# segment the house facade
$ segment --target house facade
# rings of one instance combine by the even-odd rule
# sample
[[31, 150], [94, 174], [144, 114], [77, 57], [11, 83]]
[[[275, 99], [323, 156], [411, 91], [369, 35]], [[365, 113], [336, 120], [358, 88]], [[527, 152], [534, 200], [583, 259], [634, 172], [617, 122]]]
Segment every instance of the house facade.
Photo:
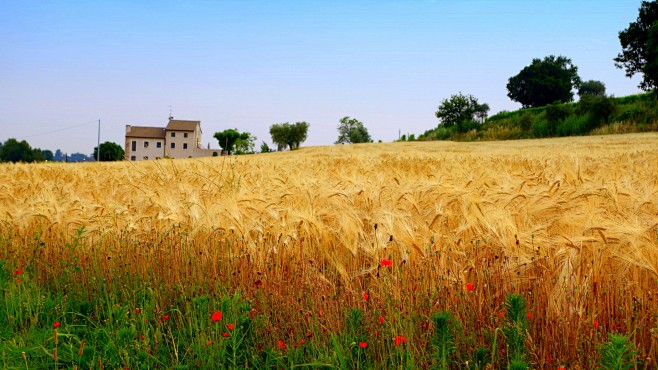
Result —
[[200, 121], [178, 120], [170, 119], [166, 127], [126, 126], [125, 145], [125, 152], [126, 160], [134, 161], [158, 159], [165, 157], [172, 158], [191, 158], [218, 155], [222, 154], [220, 149], [201, 148], [201, 139], [202, 131], [200, 125]]

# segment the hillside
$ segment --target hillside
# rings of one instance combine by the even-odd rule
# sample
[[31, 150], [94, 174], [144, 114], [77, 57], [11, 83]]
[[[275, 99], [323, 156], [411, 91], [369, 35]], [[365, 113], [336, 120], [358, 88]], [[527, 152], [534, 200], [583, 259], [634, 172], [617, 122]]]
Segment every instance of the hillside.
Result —
[[594, 97], [594, 99], [564, 104], [556, 104], [545, 107], [521, 109], [511, 112], [504, 111], [487, 118], [483, 124], [473, 126], [469, 132], [459, 133], [452, 128], [445, 128], [440, 125], [436, 128], [427, 131], [418, 137], [419, 140], [445, 140], [468, 141], [499, 140], [591, 135], [628, 133], [635, 132], [653, 132], [658, 131], [658, 99], [655, 93], [646, 93], [622, 97]]

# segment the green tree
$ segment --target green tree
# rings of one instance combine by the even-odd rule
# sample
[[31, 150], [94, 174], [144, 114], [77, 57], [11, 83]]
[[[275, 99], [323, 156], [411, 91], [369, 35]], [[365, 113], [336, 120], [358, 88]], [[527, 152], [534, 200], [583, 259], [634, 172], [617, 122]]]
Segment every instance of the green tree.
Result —
[[50, 150], [42, 150], [42, 155], [43, 153], [44, 160], [49, 161], [53, 161], [54, 157], [54, 155], [52, 151]]
[[260, 149], [261, 154], [262, 153], [267, 153], [272, 152], [272, 150], [268, 145], [266, 142], [262, 141]]
[[[123, 148], [119, 145], [113, 142], [106, 141], [106, 142], [100, 144], [100, 161], [119, 161], [124, 160], [125, 153]], [[93, 156], [94, 160], [98, 160], [98, 147], [94, 147]]]
[[619, 32], [619, 38], [622, 48], [622, 52], [614, 59], [616, 67], [621, 69], [625, 69], [626, 76], [630, 78], [636, 74], [643, 74], [643, 79], [640, 84], [639, 87], [646, 91], [658, 88], [658, 2], [654, 1], [643, 1], [639, 9], [639, 14], [636, 21], [629, 24], [629, 27]]
[[34, 149], [24, 140], [20, 142], [14, 138], [10, 138], [2, 144], [0, 152], [0, 161], [5, 162], [24, 162], [28, 163], [38, 161], [43, 161], [44, 157], [42, 151], [39, 149]]
[[617, 112], [617, 106], [613, 98], [605, 95], [583, 95], [578, 104], [578, 112], [581, 114], [590, 114], [591, 118], [593, 121], [592, 127], [597, 127], [602, 122], [608, 125], [612, 116]]
[[257, 137], [247, 132], [244, 132], [240, 134], [240, 136], [235, 142], [235, 154], [253, 154], [255, 150], [255, 142]]
[[283, 150], [287, 146], [291, 150], [297, 149], [306, 139], [309, 125], [306, 121], [302, 121], [291, 124], [287, 122], [284, 123], [274, 124], [270, 127], [270, 133], [273, 143], [277, 144], [279, 150]]
[[240, 140], [248, 140], [250, 134], [246, 132], [241, 134], [237, 129], [226, 129], [226, 130], [219, 132], [214, 133], [214, 138], [217, 139], [219, 146], [230, 155], [232, 153], [237, 141]]
[[563, 56], [556, 57], [552, 55], [541, 60], [537, 58], [533, 60], [531, 64], [525, 67], [516, 75], [509, 78], [507, 86], [508, 92], [508, 97], [512, 100], [521, 103], [524, 108], [544, 106], [556, 102], [560, 102], [564, 103], [573, 101], [573, 88], [578, 88], [581, 82], [577, 72], [577, 68], [570, 59]]
[[578, 89], [578, 94], [581, 98], [586, 95], [596, 95], [601, 96], [605, 95], [605, 90], [606, 90], [604, 82], [593, 80], [589, 80], [581, 83]]
[[471, 95], [464, 95], [460, 93], [453, 95], [448, 99], [443, 100], [436, 111], [435, 115], [445, 127], [451, 127], [455, 126], [458, 132], [463, 132], [467, 131], [474, 126], [473, 122], [477, 119], [480, 123], [484, 121], [490, 108], [487, 104], [480, 104], [476, 98]]
[[361, 122], [356, 119], [346, 116], [339, 120], [340, 124], [338, 127], [339, 135], [338, 139], [334, 144], [357, 143], [363, 143], [370, 142], [371, 138], [368, 132], [366, 127]]

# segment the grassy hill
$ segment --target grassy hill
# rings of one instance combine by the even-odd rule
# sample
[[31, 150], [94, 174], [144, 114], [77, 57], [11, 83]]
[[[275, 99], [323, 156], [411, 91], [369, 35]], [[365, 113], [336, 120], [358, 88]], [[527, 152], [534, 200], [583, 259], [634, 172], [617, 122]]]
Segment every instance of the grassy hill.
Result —
[[[468, 141], [517, 139], [621, 133], [658, 131], [658, 98], [655, 93], [646, 93], [622, 97], [598, 97], [599, 101], [588, 104], [582, 101], [571, 103], [551, 105], [544, 107], [521, 109], [513, 112], [503, 111], [488, 118], [484, 123], [465, 133], [458, 133], [452, 128], [446, 128], [442, 126], [427, 131], [419, 136], [418, 140], [447, 140]], [[607, 109], [605, 116], [601, 113], [600, 109]]]

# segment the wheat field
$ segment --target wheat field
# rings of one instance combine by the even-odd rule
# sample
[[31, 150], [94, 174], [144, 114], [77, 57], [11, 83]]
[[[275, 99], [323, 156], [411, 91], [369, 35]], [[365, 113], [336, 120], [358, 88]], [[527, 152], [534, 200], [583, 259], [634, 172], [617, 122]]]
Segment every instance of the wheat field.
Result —
[[[525, 293], [533, 316], [531, 349], [536, 367], [546, 366], [546, 358], [562, 356], [585, 368], [587, 356], [603, 338], [596, 331], [627, 333], [633, 338], [647, 364], [655, 364], [657, 329], [658, 257], [658, 133], [480, 143], [410, 142], [302, 148], [298, 151], [218, 158], [89, 164], [0, 164], [0, 231], [9, 242], [0, 256], [15, 265], [30, 265], [44, 282], [56, 282], [73, 262], [80, 268], [67, 284], [81, 285], [90, 296], [100, 287], [90, 282], [100, 275], [122, 287], [145, 281], [162, 289], [163, 305], [185, 291], [239, 290], [259, 303], [255, 309], [267, 313], [271, 326], [264, 335], [292, 338], [313, 330], [316, 321], [325, 332], [338, 325], [346, 306], [364, 306], [362, 294], [370, 293], [367, 309], [396, 316], [401, 329], [421, 343], [423, 338], [408, 317], [426, 317], [435, 309], [450, 309], [468, 326], [479, 332], [494, 328], [505, 292]], [[382, 269], [381, 259], [392, 260], [394, 269]], [[484, 334], [475, 333], [476, 343], [487, 341]], [[475, 285], [474, 291], [464, 295], [467, 282]]]

